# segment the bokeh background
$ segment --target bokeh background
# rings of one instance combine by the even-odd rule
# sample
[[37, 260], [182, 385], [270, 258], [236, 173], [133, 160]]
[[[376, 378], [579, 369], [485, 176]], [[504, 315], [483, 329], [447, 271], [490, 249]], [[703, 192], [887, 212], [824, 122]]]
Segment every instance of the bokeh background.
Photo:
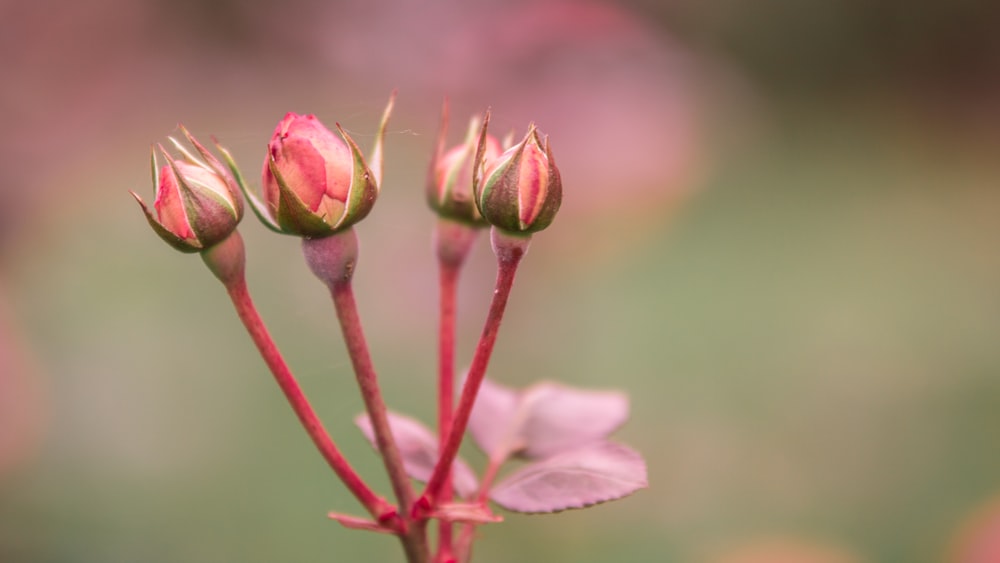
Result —
[[[618, 435], [648, 458], [651, 486], [633, 497], [587, 510], [547, 516], [507, 515], [506, 523], [482, 529], [477, 561], [808, 562], [1000, 562], [1000, 33], [1000, 5], [981, 2], [546, 0], [406, 2], [41, 0], [0, 5], [0, 562], [399, 561], [392, 539], [345, 530], [324, 518], [327, 510], [362, 512], [311, 448], [213, 279], [196, 258], [171, 251], [148, 230], [127, 189], [151, 196], [148, 150], [183, 122], [198, 136], [216, 135], [255, 180], [270, 131], [285, 112], [315, 113], [330, 126], [339, 120], [366, 149], [390, 90], [400, 91], [388, 138], [386, 179], [379, 205], [359, 229], [364, 252], [355, 284], [388, 401], [395, 409], [432, 422], [436, 281], [423, 181], [443, 96], [452, 99], [453, 142], [460, 140], [466, 118], [492, 106], [497, 129], [522, 131], [533, 120], [550, 136], [565, 181], [565, 207], [551, 229], [536, 237], [515, 289], [490, 374], [512, 386], [547, 377], [578, 386], [623, 388], [633, 396], [632, 421]], [[379, 462], [349, 420], [362, 409], [325, 292], [304, 268], [295, 239], [269, 234], [249, 216], [244, 224], [252, 291], [278, 342], [347, 456], [385, 492]], [[482, 240], [461, 288], [460, 362], [467, 362], [492, 288], [493, 258]]]

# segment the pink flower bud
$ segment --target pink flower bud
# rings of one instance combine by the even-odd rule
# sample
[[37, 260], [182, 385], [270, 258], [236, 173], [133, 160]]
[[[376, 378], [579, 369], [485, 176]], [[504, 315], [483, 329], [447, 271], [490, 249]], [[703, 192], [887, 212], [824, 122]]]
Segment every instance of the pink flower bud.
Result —
[[[481, 215], [475, 203], [473, 188], [473, 164], [477, 147], [477, 131], [480, 125], [478, 119], [473, 118], [470, 123], [469, 131], [463, 143], [444, 152], [443, 148], [447, 127], [447, 106], [442, 113], [442, 120], [437, 149], [431, 164], [430, 176], [427, 185], [427, 199], [430, 207], [442, 217], [477, 226], [484, 226], [489, 224]], [[499, 141], [489, 134], [485, 141], [486, 146], [484, 156], [488, 163], [500, 155], [501, 149]]]
[[283, 232], [308, 237], [322, 237], [343, 229], [364, 218], [372, 208], [378, 193], [378, 186], [353, 141], [341, 129], [342, 140], [336, 136], [313, 115], [300, 115], [289, 112], [276, 128], [268, 145], [268, 152], [263, 171], [263, 194], [268, 210]]
[[476, 202], [482, 216], [493, 225], [512, 234], [527, 234], [544, 229], [551, 223], [560, 206], [562, 194], [560, 174], [555, 164], [547, 139], [543, 139], [533, 124], [522, 141], [492, 160], [486, 160], [486, 131], [489, 115], [487, 115], [478, 144], [474, 182]]
[[383, 114], [372, 155], [374, 169], [369, 168], [357, 145], [337, 123], [340, 139], [328, 129], [313, 115], [286, 114], [276, 127], [268, 146], [263, 169], [263, 201], [244, 190], [255, 213], [267, 227], [277, 232], [309, 238], [320, 238], [345, 230], [365, 217], [371, 210], [378, 195], [382, 161], [382, 142], [395, 97], [394, 92]]
[[[235, 167], [228, 169], [190, 134], [182, 128], [185, 137], [200, 155], [200, 159], [171, 137], [170, 140], [182, 155], [182, 160], [175, 160], [161, 145], [159, 149], [168, 164], [159, 167], [154, 150], [152, 157], [153, 179], [155, 188], [154, 215], [139, 196], [132, 192], [146, 216], [149, 223], [158, 235], [177, 249], [186, 252], [199, 252], [211, 247], [227, 238], [236, 228], [243, 215], [243, 204], [233, 171]], [[228, 154], [220, 148], [230, 163]]]

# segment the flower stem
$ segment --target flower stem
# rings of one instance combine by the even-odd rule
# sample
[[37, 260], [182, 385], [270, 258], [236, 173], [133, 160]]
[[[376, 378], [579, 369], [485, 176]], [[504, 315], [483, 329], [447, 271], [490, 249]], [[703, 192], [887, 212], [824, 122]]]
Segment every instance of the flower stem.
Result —
[[326, 461], [351, 492], [376, 520], [384, 523], [396, 517], [395, 508], [388, 502], [374, 493], [345, 459], [324, 427], [280, 353], [264, 324], [250, 296], [244, 276], [244, 255], [242, 239], [235, 231], [228, 239], [203, 253], [203, 258], [209, 267], [223, 283], [239, 317], [293, 410], [309, 436]]
[[421, 510], [426, 510], [439, 503], [442, 489], [462, 441], [474, 403], [486, 371], [497, 336], [517, 269], [521, 259], [527, 251], [529, 239], [508, 235], [495, 228], [492, 231], [492, 244], [498, 260], [498, 269], [494, 293], [485, 324], [463, 387], [462, 393], [439, 458], [425, 490], [418, 504]]
[[[456, 296], [459, 275], [478, 232], [478, 228], [446, 219], [440, 219], [436, 225], [435, 238], [439, 268], [439, 339], [438, 354], [439, 362], [438, 385], [438, 420], [439, 444], [446, 442], [453, 416], [454, 406], [454, 385]], [[453, 524], [441, 520], [438, 525], [438, 546], [435, 561], [441, 563], [453, 561]], [[448, 503], [454, 498], [450, 472], [445, 477], [439, 497], [441, 502]]]
[[353, 227], [329, 236], [302, 240], [303, 253], [309, 268], [329, 289], [369, 419], [375, 435], [375, 441], [401, 509], [402, 527], [397, 531], [410, 563], [426, 563], [429, 557], [426, 534], [426, 521], [412, 519], [412, 508], [415, 494], [405, 471], [403, 462], [388, 421], [386, 409], [359, 316], [351, 282], [358, 259], [358, 239]]
[[330, 285], [331, 294], [364, 403], [375, 434], [376, 443], [404, 518], [408, 525], [401, 537], [409, 562], [427, 562], [426, 523], [410, 520], [415, 494], [405, 471], [401, 455], [390, 428], [385, 404], [378, 384], [377, 377], [362, 328], [350, 279]]
[[[439, 362], [438, 395], [438, 417], [439, 443], [445, 443], [453, 416], [454, 392], [455, 326], [455, 295], [459, 268], [442, 263], [440, 270]], [[451, 557], [452, 547], [452, 524], [449, 522], [439, 521], [438, 561], [444, 561]], [[440, 496], [441, 502], [449, 502], [453, 496], [452, 484], [449, 471], [442, 485]]]
[[407, 510], [413, 503], [414, 493], [404, 469], [402, 459], [397, 445], [392, 435], [387, 416], [387, 410], [378, 384], [377, 377], [362, 328], [351, 283], [347, 281], [333, 285], [331, 292], [348, 351], [353, 365], [364, 403], [375, 433], [377, 446], [381, 453], [395, 493], [403, 510]]
[[[486, 505], [490, 489], [502, 464], [507, 460], [507, 455], [500, 457], [491, 457], [485, 470], [476, 495], [476, 502], [484, 506]], [[455, 545], [455, 560], [462, 563], [470, 562], [472, 544], [477, 526], [473, 523], [466, 523], [461, 529]]]

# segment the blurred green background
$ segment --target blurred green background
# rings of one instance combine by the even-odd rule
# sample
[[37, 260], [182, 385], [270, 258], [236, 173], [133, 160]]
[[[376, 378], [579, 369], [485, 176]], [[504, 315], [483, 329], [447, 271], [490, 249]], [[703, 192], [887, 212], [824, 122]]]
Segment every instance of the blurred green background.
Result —
[[[632, 420], [617, 436], [647, 456], [651, 487], [627, 499], [582, 511], [543, 516], [506, 515], [506, 523], [482, 528], [476, 561], [739, 561], [758, 540], [798, 548], [781, 562], [947, 561], [968, 518], [1000, 493], [1000, 157], [1000, 37], [990, 29], [999, 9], [971, 2], [588, 2], [370, 3], [98, 0], [94, 2], [0, 2], [2, 169], [0, 188], [0, 562], [401, 561], [395, 540], [343, 529], [324, 518], [327, 510], [362, 513], [315, 453], [237, 322], [221, 288], [196, 258], [173, 252], [151, 233], [126, 190], [150, 197], [148, 149], [183, 122], [199, 137], [218, 136], [255, 184], [269, 132], [286, 111], [315, 113], [329, 125], [339, 120], [367, 150], [386, 97], [397, 86], [401, 95], [387, 141], [387, 175], [378, 206], [358, 228], [363, 250], [355, 288], [388, 403], [395, 409], [432, 423], [436, 281], [423, 181], [443, 95], [452, 99], [452, 143], [460, 140], [467, 117], [492, 106], [497, 127], [522, 131], [532, 119], [549, 135], [565, 181], [565, 206], [552, 228], [537, 236], [520, 272], [490, 374], [512, 386], [547, 377], [580, 386], [624, 389], [632, 396]], [[387, 495], [379, 461], [349, 420], [362, 409], [329, 301], [302, 261], [296, 239], [269, 234], [250, 216], [241, 228], [248, 245], [250, 287], [279, 345], [348, 458]], [[468, 362], [492, 290], [493, 258], [483, 239], [462, 281], [459, 363]], [[481, 467], [480, 453], [469, 447], [465, 457]]]

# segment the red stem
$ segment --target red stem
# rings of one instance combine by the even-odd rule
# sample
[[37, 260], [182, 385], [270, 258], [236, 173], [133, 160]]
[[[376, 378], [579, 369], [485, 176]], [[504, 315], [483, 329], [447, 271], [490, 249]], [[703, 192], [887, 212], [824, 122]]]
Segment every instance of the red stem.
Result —
[[493, 482], [498, 474], [499, 469], [507, 459], [507, 455], [503, 457], [495, 459], [491, 458], [485, 471], [482, 477], [476, 499], [478, 503], [485, 505], [488, 499], [489, 492]]
[[[489, 492], [501, 466], [507, 459], [507, 455], [500, 458], [490, 458], [488, 465], [481, 479], [479, 488], [476, 495], [476, 502], [485, 506], [488, 499]], [[467, 523], [462, 527], [455, 545], [455, 561], [462, 562], [468, 562], [471, 557], [471, 549], [477, 525], [471, 523]]]
[[[439, 340], [438, 415], [439, 445], [446, 441], [454, 411], [455, 345], [456, 294], [459, 275], [479, 231], [478, 227], [448, 219], [442, 218], [436, 224], [434, 238], [439, 267], [440, 293]], [[454, 563], [453, 526], [451, 522], [439, 521], [438, 527], [439, 533], [438, 550], [434, 563]], [[444, 481], [440, 495], [442, 502], [450, 502], [453, 498], [452, 478], [449, 472]]]
[[[460, 266], [442, 261], [440, 265], [440, 304], [439, 339], [438, 415], [439, 443], [444, 443], [447, 439], [453, 416], [454, 394], [455, 330], [456, 302], [456, 289]], [[453, 525], [449, 522], [439, 521], [438, 561], [452, 561], [453, 539], [452, 535]], [[440, 498], [441, 502], [451, 502], [453, 495], [450, 471], [446, 476], [441, 489]]]
[[469, 370], [458, 406], [456, 410], [439, 458], [419, 504], [421, 509], [426, 510], [438, 504], [446, 479], [450, 474], [452, 465], [462, 441], [474, 403], [484, 376], [494, 346], [518, 265], [527, 248], [526, 244], [522, 247], [512, 247], [502, 254], [498, 252], [498, 270], [494, 293], [486, 321]]
[[439, 335], [439, 377], [438, 396], [439, 414], [438, 418], [439, 426], [439, 437], [442, 442], [447, 438], [453, 412], [454, 396], [455, 329], [456, 302], [456, 290], [459, 268], [442, 264], [440, 271], [440, 312]]
[[384, 499], [376, 495], [349, 464], [340, 452], [322, 424], [284, 360], [268, 332], [252, 301], [244, 277], [228, 280], [225, 286], [238, 315], [296, 415], [311, 439], [324, 458], [337, 475], [377, 521], [384, 522], [395, 516], [395, 508]]
[[350, 279], [331, 285], [331, 294], [364, 403], [375, 434], [376, 442], [395, 494], [401, 506], [404, 520], [410, 524], [400, 536], [410, 561], [426, 561], [427, 553], [425, 523], [410, 520], [415, 494], [405, 471], [401, 455], [391, 432], [386, 409], [359, 317]]

